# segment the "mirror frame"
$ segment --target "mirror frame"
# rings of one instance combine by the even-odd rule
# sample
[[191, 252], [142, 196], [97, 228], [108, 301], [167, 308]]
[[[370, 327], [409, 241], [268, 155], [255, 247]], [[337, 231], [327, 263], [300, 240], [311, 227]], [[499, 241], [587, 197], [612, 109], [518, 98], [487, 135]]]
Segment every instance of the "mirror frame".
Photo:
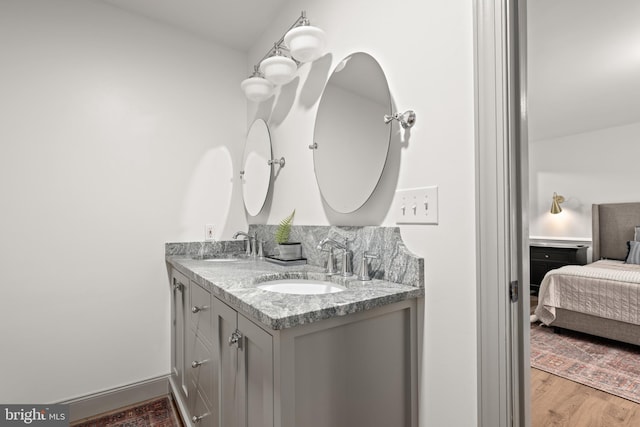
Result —
[[[242, 160], [241, 182], [242, 188], [242, 194], [245, 210], [250, 216], [256, 216], [260, 214], [264, 208], [269, 193], [269, 189], [273, 178], [272, 167], [267, 163], [272, 157], [272, 148], [270, 132], [268, 125], [264, 119], [256, 119], [251, 125], [247, 134]], [[247, 163], [251, 154], [256, 153], [256, 150], [248, 151], [252, 142], [252, 135], [262, 139], [257, 141], [258, 144], [262, 144], [262, 151], [257, 154], [258, 159], [252, 159], [252, 163], [257, 162], [256, 166], [261, 168], [256, 172], [261, 173], [256, 184], [251, 187], [258, 189], [254, 192], [257, 194], [255, 202], [247, 201]], [[265, 174], [263, 171], [259, 163], [263, 161]], [[267, 179], [266, 185], [259, 179]], [[250, 177], [255, 174], [249, 172]]]
[[[387, 78], [379, 62], [367, 52], [354, 52], [343, 58], [334, 68], [327, 81], [318, 105], [314, 129], [313, 158], [315, 179], [324, 203], [337, 213], [346, 214], [355, 212], [362, 208], [371, 198], [379, 184], [388, 160], [392, 134], [392, 125], [384, 123], [384, 115], [392, 113], [392, 100]], [[380, 89], [378, 95], [371, 97], [371, 80], [357, 78], [347, 84], [335, 84], [336, 76], [346, 68], [354, 57], [363, 57], [372, 64], [365, 64], [374, 71], [363, 73], [350, 71], [356, 75], [377, 76]], [[336, 98], [334, 90], [342, 90], [354, 95], [350, 110], [342, 115], [335, 113], [341, 106], [347, 107], [348, 102], [331, 102]], [[339, 193], [344, 191], [351, 185], [357, 185], [353, 178], [363, 178], [359, 194], [343, 196]], [[368, 145], [373, 142], [384, 145], [374, 159], [366, 159]], [[320, 152], [329, 141], [333, 142], [330, 160], [322, 160]], [[367, 177], [354, 174], [354, 167], [360, 166], [373, 168]], [[366, 115], [367, 105], [381, 109], [374, 115]], [[323, 177], [322, 169], [330, 170], [333, 184]], [[320, 142], [319, 133], [334, 132], [332, 136]], [[358, 107], [354, 108], [357, 98], [362, 98]], [[373, 136], [364, 135], [367, 130], [374, 132]], [[336, 134], [335, 129], [344, 129], [340, 134]], [[344, 127], [349, 126], [359, 126], [353, 130]], [[333, 89], [329, 92], [332, 82], [334, 78]], [[359, 142], [359, 146], [354, 146], [353, 141]], [[332, 122], [330, 115], [336, 115]], [[367, 98], [373, 102], [363, 102]], [[359, 133], [354, 137], [353, 132]], [[384, 133], [380, 132], [384, 126]], [[336, 146], [339, 151], [336, 155]]]

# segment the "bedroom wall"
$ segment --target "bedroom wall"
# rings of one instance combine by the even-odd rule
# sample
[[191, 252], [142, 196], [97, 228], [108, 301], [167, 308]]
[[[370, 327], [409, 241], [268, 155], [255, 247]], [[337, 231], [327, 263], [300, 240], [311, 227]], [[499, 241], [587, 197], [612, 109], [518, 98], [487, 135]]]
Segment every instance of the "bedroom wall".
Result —
[[[435, 226], [401, 226], [402, 237], [411, 251], [425, 258], [426, 296], [424, 300], [424, 330], [420, 331], [423, 347], [420, 369], [420, 426], [477, 426], [477, 375], [474, 152], [473, 25], [472, 2], [441, 0], [400, 0], [392, 4], [362, 0], [295, 0], [287, 4], [262, 38], [249, 52], [245, 75], [304, 8], [311, 22], [327, 32], [328, 54], [314, 63], [301, 66], [298, 77], [259, 107], [249, 106], [248, 125], [257, 117], [268, 119], [275, 157], [286, 156], [286, 166], [278, 173], [266, 211], [249, 222], [276, 224], [296, 208], [295, 225], [352, 224], [395, 225], [391, 206], [395, 190], [433, 185], [439, 185], [439, 224]], [[401, 133], [395, 123], [388, 162], [381, 182], [373, 197], [361, 210], [349, 215], [338, 215], [324, 204], [315, 180], [312, 151], [306, 147], [313, 142], [315, 116], [319, 96], [331, 70], [346, 56], [359, 50], [369, 53], [377, 59], [386, 74], [396, 111], [416, 110], [417, 122], [410, 132]], [[340, 125], [349, 126], [348, 115]]]
[[81, 0], [1, 0], [0, 5], [0, 195], [2, 202], [0, 229], [0, 260], [3, 282], [0, 304], [0, 403], [41, 403], [65, 400], [169, 373], [169, 290], [164, 255], [165, 241], [203, 240], [205, 222], [216, 223], [216, 237], [229, 237], [233, 231], [247, 227], [238, 193], [231, 191], [231, 176], [245, 136], [246, 103], [237, 86], [245, 72], [246, 55], [97, 2]]
[[[596, 203], [625, 202], [635, 202], [640, 200], [638, 185], [640, 181], [640, 171], [637, 163], [640, 156], [640, 122], [622, 126], [612, 127], [595, 131], [530, 142], [529, 147], [530, 171], [530, 233], [531, 237], [554, 238], [562, 238], [574, 240], [591, 240], [591, 204]], [[565, 196], [566, 202], [561, 206], [564, 211], [556, 215], [549, 214], [553, 192]]]

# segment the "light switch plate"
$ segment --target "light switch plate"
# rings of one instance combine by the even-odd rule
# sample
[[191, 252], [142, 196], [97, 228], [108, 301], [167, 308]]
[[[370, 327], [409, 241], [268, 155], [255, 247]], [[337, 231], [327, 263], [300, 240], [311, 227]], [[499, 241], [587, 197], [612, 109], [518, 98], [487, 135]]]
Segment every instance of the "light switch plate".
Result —
[[409, 189], [397, 190], [394, 202], [394, 213], [397, 224], [438, 224], [438, 186], [425, 187]]

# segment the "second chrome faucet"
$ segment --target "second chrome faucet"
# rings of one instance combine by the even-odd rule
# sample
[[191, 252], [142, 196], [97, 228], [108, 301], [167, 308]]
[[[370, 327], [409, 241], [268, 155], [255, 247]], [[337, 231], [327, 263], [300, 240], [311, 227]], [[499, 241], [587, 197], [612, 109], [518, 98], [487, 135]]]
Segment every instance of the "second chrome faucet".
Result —
[[351, 251], [347, 247], [347, 240], [346, 238], [344, 244], [338, 242], [327, 237], [327, 238], [321, 240], [318, 244], [318, 249], [325, 252], [328, 252], [327, 261], [325, 272], [330, 275], [335, 274], [338, 272], [336, 268], [336, 256], [334, 250], [335, 249], [342, 251], [342, 276], [347, 277], [352, 275], [353, 271]]
[[335, 253], [333, 249], [337, 249], [341, 251], [341, 274], [344, 278], [353, 275], [352, 258], [353, 260], [352, 252], [348, 248], [348, 240], [345, 238], [344, 244], [338, 242], [330, 238], [325, 238], [319, 242], [317, 249], [328, 252], [328, 256], [325, 270], [325, 274], [332, 275], [337, 273]]

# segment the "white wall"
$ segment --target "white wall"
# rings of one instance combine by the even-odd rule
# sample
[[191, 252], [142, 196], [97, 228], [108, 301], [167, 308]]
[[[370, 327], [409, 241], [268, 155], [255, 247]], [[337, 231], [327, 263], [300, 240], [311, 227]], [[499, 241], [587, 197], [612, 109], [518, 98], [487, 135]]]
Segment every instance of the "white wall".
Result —
[[[289, 2], [259, 43], [250, 51], [247, 72], [304, 8], [313, 25], [323, 28], [327, 33], [329, 55], [300, 68], [299, 77], [284, 87], [278, 96], [249, 109], [249, 123], [256, 117], [269, 119], [275, 157], [285, 156], [287, 162], [275, 181], [272, 197], [264, 212], [249, 222], [275, 224], [296, 208], [295, 224], [369, 224], [394, 225], [390, 210], [394, 190], [429, 185], [439, 185], [439, 226], [401, 226], [403, 238], [411, 250], [425, 258], [426, 297], [425, 302], [424, 349], [421, 366], [420, 426], [472, 426], [477, 424], [477, 378], [475, 244], [473, 42], [472, 2], [443, 0], [420, 1], [404, 0], [393, 3], [358, 0], [305, 0]], [[313, 142], [314, 122], [318, 99], [330, 71], [342, 58], [356, 51], [367, 51], [377, 59], [386, 73], [393, 99], [398, 110], [414, 109], [417, 113], [417, 123], [408, 136], [398, 133], [395, 123], [390, 158], [381, 184], [372, 200], [360, 211], [350, 215], [338, 215], [323, 204], [313, 173], [313, 152], [306, 147]], [[367, 167], [355, 161], [354, 167]]]
[[[591, 239], [591, 204], [596, 203], [633, 202], [640, 200], [638, 185], [640, 181], [640, 170], [637, 165], [640, 154], [640, 123], [601, 129], [596, 131], [543, 140], [532, 141], [529, 146], [530, 170], [530, 236], [575, 239]], [[565, 196], [566, 202], [561, 205], [563, 211], [555, 216], [549, 213], [553, 192]]]
[[215, 223], [218, 237], [229, 237], [234, 230], [247, 227], [237, 189], [229, 193], [245, 137], [246, 104], [237, 86], [245, 74], [246, 55], [99, 3], [81, 0], [1, 0], [0, 7], [0, 195], [2, 202], [0, 226], [0, 262], [3, 280], [0, 302], [0, 402], [53, 402], [169, 373], [169, 287], [163, 258], [165, 241], [203, 240], [205, 223]]

